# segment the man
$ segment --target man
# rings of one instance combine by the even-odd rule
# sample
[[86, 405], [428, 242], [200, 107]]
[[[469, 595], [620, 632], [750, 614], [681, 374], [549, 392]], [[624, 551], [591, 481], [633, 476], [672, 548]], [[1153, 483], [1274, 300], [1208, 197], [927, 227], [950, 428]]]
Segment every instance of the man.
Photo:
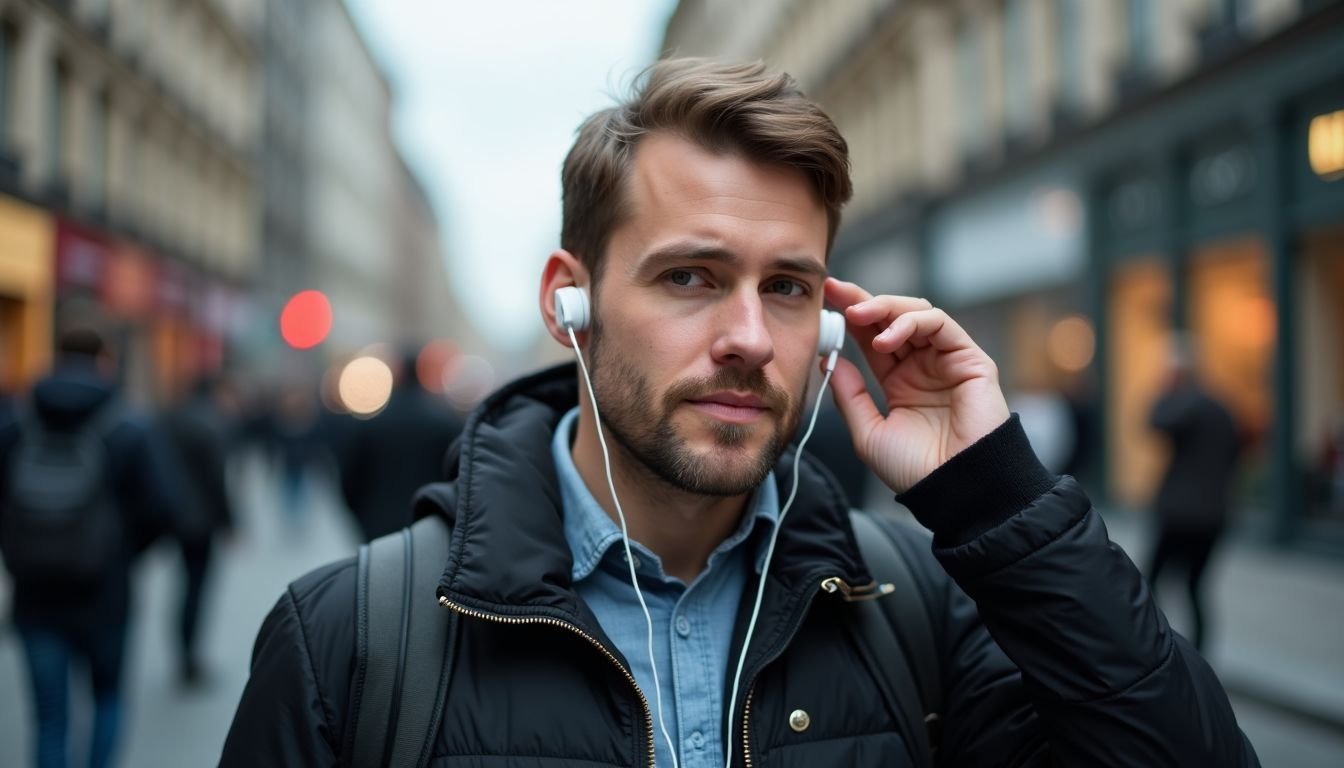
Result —
[[36, 722], [35, 761], [39, 767], [67, 765], [70, 672], [72, 665], [86, 669], [92, 689], [93, 730], [88, 743], [88, 764], [97, 767], [111, 764], [121, 723], [123, 662], [130, 607], [131, 561], [160, 534], [169, 531], [170, 480], [145, 424], [124, 414], [112, 380], [113, 361], [100, 336], [90, 329], [71, 329], [60, 335], [55, 371], [34, 386], [29, 402], [17, 405], [13, 420], [0, 428], [0, 546], [14, 581], [13, 620], [26, 654]]
[[349, 445], [339, 451], [341, 488], [348, 507], [353, 514], [366, 542], [411, 524], [411, 499], [418, 488], [442, 476], [444, 459], [451, 444], [460, 434], [462, 426], [459, 418], [443, 400], [434, 398], [421, 387], [416, 372], [417, 352], [407, 349], [395, 374], [393, 391], [385, 408], [370, 419], [349, 425]]
[[[1219, 683], [1193, 649], [1170, 631], [1129, 560], [1107, 540], [1103, 525], [1074, 481], [1047, 475], [1006, 408], [994, 365], [948, 316], [919, 299], [877, 295], [826, 277], [826, 260], [850, 186], [846, 145], [829, 119], [785, 77], [754, 66], [676, 59], [658, 63], [631, 101], [588, 118], [564, 164], [562, 246], [542, 271], [541, 310], [550, 334], [568, 347], [552, 298], [557, 289], [578, 285], [591, 297], [592, 328], [574, 336], [587, 362], [635, 559], [625, 562], [592, 405], [571, 366], [509, 384], [475, 411], [460, 441], [442, 514], [452, 521], [452, 545], [436, 595], [456, 615], [450, 683], [430, 753], [436, 765], [674, 765], [756, 765], [909, 766], [913, 758], [876, 683], [887, 659], [874, 668], [847, 631], [852, 599], [870, 583], [840, 493], [811, 460], [763, 577], [763, 545], [778, 521], [795, 457], [784, 449], [800, 420], [805, 387], [815, 365], [822, 299], [840, 309], [886, 397], [884, 417], [853, 364], [841, 359], [831, 385], [860, 457], [935, 534], [933, 555], [911, 556], [917, 584], [937, 614], [926, 617], [940, 644], [937, 662], [946, 698], [939, 758], [944, 765], [1255, 765]], [[355, 565], [347, 560], [293, 583], [262, 627], [248, 684], [226, 743], [223, 764], [344, 765], [351, 759]], [[765, 589], [738, 696], [726, 701], [760, 577]], [[652, 655], [628, 569], [634, 565], [652, 619]], [[915, 553], [916, 534], [901, 533], [903, 548]]]
[[179, 682], [185, 687], [196, 687], [206, 682], [206, 671], [201, 658], [198, 630], [215, 544], [219, 536], [231, 537], [234, 522], [227, 480], [227, 466], [234, 429], [233, 419], [222, 402], [219, 380], [202, 376], [183, 398], [164, 414], [161, 425], [175, 456], [180, 492], [177, 503], [182, 561], [182, 595], [177, 624]]
[[1215, 546], [1224, 531], [1230, 511], [1232, 487], [1239, 450], [1239, 433], [1230, 411], [1200, 385], [1194, 371], [1192, 346], [1189, 339], [1179, 335], [1171, 344], [1165, 387], [1150, 412], [1150, 425], [1167, 439], [1171, 449], [1170, 460], [1153, 505], [1159, 529], [1148, 574], [1154, 587], [1169, 562], [1184, 570], [1193, 623], [1192, 641], [1198, 650], [1207, 650], [1207, 614], [1202, 597], [1202, 580]]

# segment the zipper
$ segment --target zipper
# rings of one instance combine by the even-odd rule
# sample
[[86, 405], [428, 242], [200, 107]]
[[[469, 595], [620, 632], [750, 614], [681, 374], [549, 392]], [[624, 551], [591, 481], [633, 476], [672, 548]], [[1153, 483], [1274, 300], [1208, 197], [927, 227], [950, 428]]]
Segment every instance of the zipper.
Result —
[[749, 733], [750, 714], [754, 691], [755, 678], [750, 685], [744, 705], [742, 733], [742, 741], [744, 768], [751, 768], [752, 764], [752, 760], [750, 748]]
[[507, 617], [481, 612], [455, 603], [445, 596], [439, 596], [439, 603], [443, 607], [469, 617], [505, 624], [543, 624], [563, 628], [576, 634], [589, 642], [617, 667], [629, 682], [639, 697], [643, 710], [646, 728], [646, 742], [648, 746], [648, 764], [650, 768], [655, 768], [655, 745], [652, 713], [647, 699], [640, 689], [634, 677], [620, 660], [599, 641], [573, 624], [549, 617]]
[[838, 577], [828, 577], [821, 582], [821, 589], [827, 593], [838, 594], [847, 602], [874, 600], [896, 591], [893, 583], [881, 583], [874, 581], [864, 585], [852, 586]]

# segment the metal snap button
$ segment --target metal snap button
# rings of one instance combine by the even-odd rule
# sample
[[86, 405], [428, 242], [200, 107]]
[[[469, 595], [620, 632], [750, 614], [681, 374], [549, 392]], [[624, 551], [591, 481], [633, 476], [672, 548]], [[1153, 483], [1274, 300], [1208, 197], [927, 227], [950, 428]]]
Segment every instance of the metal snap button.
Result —
[[801, 709], [797, 709], [792, 712], [789, 717], [789, 725], [793, 731], [801, 733], [807, 729], [810, 725], [810, 715], [805, 711]]

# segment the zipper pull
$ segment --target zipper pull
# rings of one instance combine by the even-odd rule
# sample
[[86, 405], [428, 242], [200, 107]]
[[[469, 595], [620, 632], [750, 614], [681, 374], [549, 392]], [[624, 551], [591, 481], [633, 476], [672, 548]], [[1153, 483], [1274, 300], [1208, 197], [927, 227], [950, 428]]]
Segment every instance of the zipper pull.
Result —
[[839, 593], [846, 602], [853, 602], [878, 599], [895, 591], [894, 584], [887, 582], [880, 583], [875, 580], [867, 584], [853, 587], [838, 577], [828, 577], [821, 582], [821, 590], [832, 594]]

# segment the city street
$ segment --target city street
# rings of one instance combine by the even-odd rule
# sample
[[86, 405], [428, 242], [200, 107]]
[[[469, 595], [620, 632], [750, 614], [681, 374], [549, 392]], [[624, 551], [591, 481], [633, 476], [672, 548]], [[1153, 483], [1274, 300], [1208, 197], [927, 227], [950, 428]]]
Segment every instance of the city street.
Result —
[[[245, 522], [244, 535], [224, 552], [214, 603], [209, 609], [205, 648], [215, 679], [206, 690], [183, 691], [176, 685], [170, 622], [176, 563], [171, 551], [157, 549], [146, 561], [139, 576], [143, 589], [132, 637], [130, 701], [122, 764], [134, 768], [175, 768], [214, 765], [247, 674], [253, 639], [260, 623], [287, 581], [317, 565], [354, 552], [354, 539], [330, 491], [316, 483], [306, 535], [288, 542], [262, 465], [254, 461], [242, 467], [239, 510]], [[1214, 661], [1233, 689], [1268, 688], [1271, 696], [1299, 694], [1303, 709], [1335, 714], [1344, 691], [1344, 662], [1336, 651], [1343, 621], [1336, 602], [1344, 590], [1344, 567], [1260, 551], [1233, 544], [1213, 566], [1219, 635], [1213, 650]], [[1319, 719], [1294, 716], [1258, 697], [1233, 696], [1240, 721], [1268, 768], [1332, 768], [1344, 761], [1344, 735]], [[25, 766], [31, 735], [21, 655], [12, 632], [0, 633], [0, 766]], [[1132, 553], [1143, 552], [1143, 529], [1128, 518], [1111, 521], [1112, 536]], [[1184, 620], [1183, 607], [1173, 599], [1168, 609], [1178, 629]], [[88, 714], [75, 710], [75, 733], [83, 733]]]

